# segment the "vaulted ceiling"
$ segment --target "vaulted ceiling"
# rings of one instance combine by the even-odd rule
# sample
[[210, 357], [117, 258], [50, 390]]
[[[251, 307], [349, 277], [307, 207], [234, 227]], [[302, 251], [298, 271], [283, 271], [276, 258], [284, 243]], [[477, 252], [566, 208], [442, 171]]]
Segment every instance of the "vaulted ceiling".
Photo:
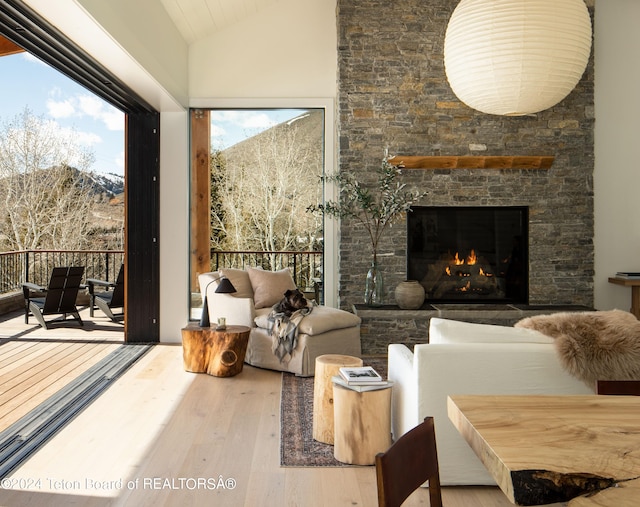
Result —
[[[210, 36], [264, 10], [268, 9], [281, 0], [155, 0], [160, 2], [185, 40], [189, 44]], [[0, 35], [0, 56], [13, 54], [23, 51], [22, 49]]]
[[268, 9], [280, 0], [159, 0], [187, 43], [190, 44], [231, 26], [263, 10]]

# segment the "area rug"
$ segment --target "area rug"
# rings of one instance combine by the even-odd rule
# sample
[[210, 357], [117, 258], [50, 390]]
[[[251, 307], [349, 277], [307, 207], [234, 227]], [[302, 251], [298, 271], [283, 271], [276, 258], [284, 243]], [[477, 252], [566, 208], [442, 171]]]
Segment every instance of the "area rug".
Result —
[[[313, 412], [314, 378], [310, 377], [303, 378], [287, 373], [282, 373], [281, 410], [280, 461], [282, 467], [334, 467], [351, 466], [335, 460], [332, 445], [319, 442], [313, 439]], [[384, 356], [373, 358], [364, 358], [364, 364], [372, 366], [385, 378], [387, 374], [387, 360]]]

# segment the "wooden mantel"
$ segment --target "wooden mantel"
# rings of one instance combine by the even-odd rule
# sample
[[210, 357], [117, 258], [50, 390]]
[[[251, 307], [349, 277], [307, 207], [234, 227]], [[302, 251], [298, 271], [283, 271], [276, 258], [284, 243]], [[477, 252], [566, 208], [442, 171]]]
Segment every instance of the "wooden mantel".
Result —
[[389, 163], [405, 169], [525, 169], [548, 170], [551, 166], [554, 160], [554, 156], [410, 156], [398, 155], [388, 159]]

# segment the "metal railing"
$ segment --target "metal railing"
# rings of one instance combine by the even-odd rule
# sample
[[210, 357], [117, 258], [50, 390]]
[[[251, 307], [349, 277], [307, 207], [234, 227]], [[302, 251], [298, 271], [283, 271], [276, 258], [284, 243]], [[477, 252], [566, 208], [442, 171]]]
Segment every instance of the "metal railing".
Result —
[[317, 251], [305, 251], [301, 252], [291, 251], [270, 252], [254, 251], [219, 251], [211, 250], [211, 270], [215, 271], [221, 268], [231, 268], [244, 269], [248, 267], [258, 267], [272, 271], [289, 268], [292, 274], [296, 286], [304, 289], [312, 288], [323, 281], [323, 252]]
[[[0, 294], [21, 290], [22, 283], [27, 282], [43, 285], [48, 283], [52, 268], [58, 266], [85, 266], [84, 279], [93, 278], [114, 282], [124, 258], [124, 251], [94, 250], [21, 250], [23, 251], [0, 252]], [[289, 268], [297, 286], [303, 288], [313, 288], [323, 280], [323, 251], [308, 251], [298, 252], [292, 251], [270, 252], [248, 251], [211, 251], [211, 271], [226, 267], [241, 269], [248, 267], [260, 267], [266, 270], [276, 270]]]
[[92, 250], [24, 250], [0, 253], [0, 294], [21, 290], [22, 283], [27, 282], [43, 285], [48, 285], [52, 269], [57, 266], [85, 266], [84, 281], [88, 278], [94, 278], [109, 281], [114, 281], [124, 260], [124, 251]]

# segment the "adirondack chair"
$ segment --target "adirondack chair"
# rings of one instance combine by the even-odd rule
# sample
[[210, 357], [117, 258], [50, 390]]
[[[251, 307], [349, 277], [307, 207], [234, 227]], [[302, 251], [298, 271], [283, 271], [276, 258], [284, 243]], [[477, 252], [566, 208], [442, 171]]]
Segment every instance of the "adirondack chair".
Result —
[[[49, 324], [56, 322], [65, 322], [69, 315], [82, 326], [83, 323], [76, 306], [76, 301], [84, 272], [84, 267], [54, 267], [47, 287], [27, 282], [23, 283], [23, 292], [25, 303], [25, 323], [28, 324], [29, 315], [32, 314], [43, 328], [49, 329]], [[57, 318], [46, 322], [44, 317], [50, 315], [61, 315]]]
[[[122, 265], [119, 272], [115, 283], [96, 279], [87, 279], [87, 283], [89, 288], [90, 304], [90, 317], [94, 316], [95, 305], [114, 322], [121, 322], [124, 318], [124, 265]], [[106, 288], [106, 290], [100, 291], [96, 291], [96, 286]], [[121, 309], [114, 313], [113, 309]]]

